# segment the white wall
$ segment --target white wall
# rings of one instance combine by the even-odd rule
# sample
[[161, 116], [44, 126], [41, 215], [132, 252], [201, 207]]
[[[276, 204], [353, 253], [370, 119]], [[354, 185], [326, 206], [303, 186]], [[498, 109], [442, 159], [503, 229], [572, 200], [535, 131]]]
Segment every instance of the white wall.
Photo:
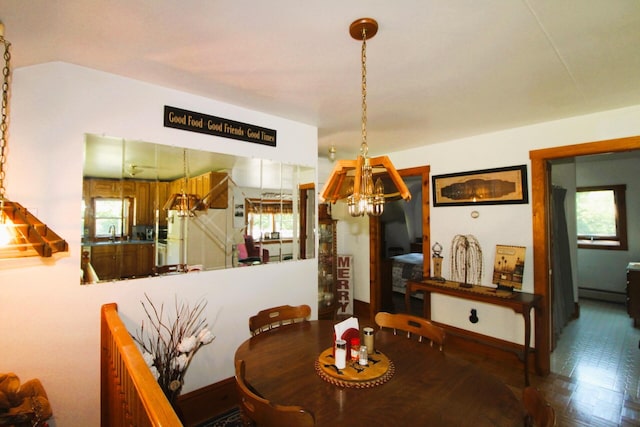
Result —
[[[103, 303], [116, 302], [129, 330], [134, 331], [144, 316], [140, 303], [146, 292], [154, 302], [171, 305], [176, 295], [192, 303], [203, 297], [209, 302], [206, 314], [217, 339], [199, 351], [187, 373], [184, 393], [232, 376], [234, 351], [248, 336], [248, 317], [264, 307], [282, 304], [310, 304], [316, 317], [317, 259], [267, 265], [85, 286], [80, 286], [80, 211], [84, 133], [102, 134], [197, 149], [283, 161], [316, 167], [317, 128], [199, 97], [63, 63], [51, 63], [15, 70], [13, 75], [9, 137], [5, 184], [8, 198], [26, 206], [69, 243], [69, 252], [55, 261], [31, 260], [23, 262], [0, 263], [0, 372], [15, 372], [22, 381], [40, 377], [50, 399], [54, 415], [50, 426], [99, 426], [99, 310]], [[169, 105], [275, 129], [278, 133], [277, 148], [270, 147], [163, 127], [163, 105]]]
[[[524, 164], [528, 165], [528, 187], [531, 192], [529, 150], [640, 135], [640, 106], [627, 108], [549, 122], [446, 142], [388, 154], [397, 169], [426, 165], [430, 165], [432, 175]], [[440, 242], [444, 248], [443, 276], [449, 277], [449, 257], [452, 238], [458, 234], [473, 234], [482, 246], [485, 269], [482, 284], [490, 284], [494, 253], [496, 244], [526, 246], [525, 272], [523, 290], [533, 292], [533, 280], [532, 213], [531, 204], [518, 205], [445, 207], [431, 207], [430, 216], [431, 243]], [[461, 328], [518, 343], [524, 343], [522, 316], [514, 314], [511, 310], [479, 304], [440, 295], [433, 295], [432, 315], [435, 320]], [[356, 266], [355, 283], [355, 299], [369, 302], [369, 284], [368, 261], [369, 253], [367, 220], [358, 219], [354, 221], [344, 214], [338, 228], [338, 252], [353, 254]], [[471, 308], [477, 308], [480, 321], [474, 325], [468, 319]], [[473, 220], [469, 214], [476, 209], [480, 214], [479, 218]], [[380, 148], [372, 146], [370, 150], [378, 153]], [[323, 180], [324, 176], [319, 175], [319, 180]]]

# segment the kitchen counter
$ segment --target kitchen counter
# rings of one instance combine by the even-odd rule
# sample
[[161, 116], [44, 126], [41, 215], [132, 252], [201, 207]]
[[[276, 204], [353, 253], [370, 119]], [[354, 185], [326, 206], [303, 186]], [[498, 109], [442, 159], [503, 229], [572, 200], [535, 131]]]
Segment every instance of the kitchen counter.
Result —
[[153, 240], [120, 240], [112, 241], [108, 240], [106, 241], [83, 241], [81, 246], [91, 246], [89, 247], [95, 246], [116, 245], [139, 244], [153, 244], [156, 242]]

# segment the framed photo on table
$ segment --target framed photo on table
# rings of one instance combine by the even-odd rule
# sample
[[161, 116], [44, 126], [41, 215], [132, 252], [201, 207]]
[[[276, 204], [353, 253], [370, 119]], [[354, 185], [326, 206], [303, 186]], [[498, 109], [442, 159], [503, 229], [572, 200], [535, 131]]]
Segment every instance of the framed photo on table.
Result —
[[527, 169], [525, 165], [507, 167], [472, 171], [432, 176], [433, 206], [491, 205], [506, 204], [528, 204]]

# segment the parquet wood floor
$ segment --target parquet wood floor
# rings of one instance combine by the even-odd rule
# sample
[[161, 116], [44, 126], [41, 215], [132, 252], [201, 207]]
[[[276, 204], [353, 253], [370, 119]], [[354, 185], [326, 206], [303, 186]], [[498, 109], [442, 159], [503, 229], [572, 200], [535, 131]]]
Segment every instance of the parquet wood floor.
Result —
[[[614, 303], [582, 299], [580, 303], [580, 318], [572, 321], [562, 331], [557, 347], [551, 355], [551, 374], [545, 378], [532, 375], [531, 382], [541, 390], [547, 399], [555, 407], [558, 427], [615, 426], [630, 427], [640, 425], [640, 328], [634, 328], [632, 319], [628, 317], [624, 305]], [[503, 380], [517, 396], [521, 396], [523, 384], [521, 365], [517, 362], [507, 363], [493, 359], [485, 355], [473, 353], [451, 346], [445, 346], [445, 352], [457, 355], [483, 367]], [[411, 312], [420, 313], [420, 301], [415, 301], [416, 305]], [[404, 307], [400, 299], [394, 306]]]

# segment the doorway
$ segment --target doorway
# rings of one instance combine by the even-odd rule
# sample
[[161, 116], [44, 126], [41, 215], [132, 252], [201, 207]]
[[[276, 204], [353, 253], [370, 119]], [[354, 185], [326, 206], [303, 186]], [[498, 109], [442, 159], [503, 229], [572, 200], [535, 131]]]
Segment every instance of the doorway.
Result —
[[550, 374], [550, 358], [552, 333], [551, 298], [550, 255], [551, 251], [550, 226], [550, 195], [551, 183], [550, 170], [552, 161], [563, 158], [606, 153], [631, 151], [640, 149], [640, 137], [623, 138], [530, 151], [532, 184], [533, 242], [534, 260], [534, 293], [542, 295], [543, 299], [541, 310], [536, 316], [535, 333], [535, 346], [538, 353], [538, 363], [537, 369], [540, 375]]
[[[383, 251], [383, 225], [378, 217], [369, 217], [370, 269], [370, 294], [369, 315], [372, 320], [376, 313], [382, 310], [383, 300], [382, 260], [381, 255]], [[398, 170], [398, 172], [403, 179], [410, 177], [417, 177], [421, 180], [422, 202], [421, 210], [422, 233], [423, 276], [427, 277], [430, 276], [430, 232], [429, 223], [430, 213], [429, 209], [430, 205], [429, 180], [430, 166], [422, 166], [420, 167], [410, 168]]]

